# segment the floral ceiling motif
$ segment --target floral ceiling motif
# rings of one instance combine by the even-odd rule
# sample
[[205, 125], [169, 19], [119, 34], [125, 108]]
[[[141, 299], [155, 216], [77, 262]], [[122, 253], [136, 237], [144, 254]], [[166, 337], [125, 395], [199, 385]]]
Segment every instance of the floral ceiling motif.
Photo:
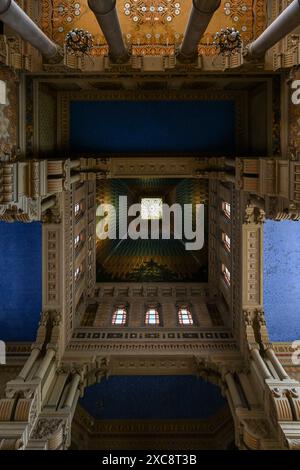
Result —
[[[192, 0], [118, 0], [117, 5], [118, 13], [125, 41], [130, 46], [150, 45], [165, 46], [173, 45], [178, 46], [181, 42], [188, 21]], [[41, 25], [42, 29], [57, 42], [63, 44], [67, 33], [74, 28], [81, 28], [93, 33], [95, 45], [105, 45], [105, 40], [94, 16], [88, 6], [87, 0], [42, 0]], [[244, 0], [228, 1], [222, 0], [221, 6], [213, 18], [201, 42], [202, 47], [212, 43], [214, 34], [222, 28], [227, 27], [234, 27], [241, 32], [243, 41], [246, 43], [250, 41], [264, 30], [266, 14], [264, 0]], [[95, 50], [94, 54], [100, 53]]]
[[153, 27], [157, 24], [167, 24], [172, 22], [175, 17], [181, 14], [181, 5], [179, 1], [175, 2], [172, 0], [129, 0], [124, 3], [124, 12], [125, 16], [130, 17], [133, 23], [142, 25], [145, 24], [151, 25]]

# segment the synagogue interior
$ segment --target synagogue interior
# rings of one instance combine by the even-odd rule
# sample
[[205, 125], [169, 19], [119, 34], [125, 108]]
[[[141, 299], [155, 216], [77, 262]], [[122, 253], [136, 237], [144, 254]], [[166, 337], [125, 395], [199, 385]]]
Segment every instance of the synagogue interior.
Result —
[[[300, 450], [300, 0], [0, 0], [0, 450]], [[168, 230], [162, 227], [170, 206], [182, 211], [179, 218], [170, 216]], [[133, 228], [137, 231], [145, 225], [144, 237], [128, 236]], [[133, 206], [140, 206], [139, 224], [134, 222]]]

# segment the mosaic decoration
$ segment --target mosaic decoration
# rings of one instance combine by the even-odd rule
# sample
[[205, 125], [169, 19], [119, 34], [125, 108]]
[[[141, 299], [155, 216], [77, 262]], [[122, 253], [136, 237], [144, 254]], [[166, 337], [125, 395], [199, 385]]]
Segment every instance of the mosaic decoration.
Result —
[[[158, 54], [165, 55], [168, 48], [178, 47], [182, 40], [189, 17], [192, 0], [124, 0], [117, 3], [118, 14], [125, 41], [128, 46], [135, 48], [135, 53], [139, 55], [151, 54]], [[107, 52], [105, 39], [94, 15], [88, 6], [87, 0], [42, 0], [41, 28], [58, 43], [63, 45], [67, 33], [76, 28], [90, 31], [94, 38], [94, 46], [91, 55], [102, 55]], [[241, 33], [242, 40], [246, 44], [262, 33], [265, 27], [266, 17], [265, 0], [247, 0], [227, 1], [223, 0], [219, 9], [214, 16], [199, 46], [199, 54], [217, 54], [218, 50], [213, 44], [215, 33], [223, 28], [234, 28]]]

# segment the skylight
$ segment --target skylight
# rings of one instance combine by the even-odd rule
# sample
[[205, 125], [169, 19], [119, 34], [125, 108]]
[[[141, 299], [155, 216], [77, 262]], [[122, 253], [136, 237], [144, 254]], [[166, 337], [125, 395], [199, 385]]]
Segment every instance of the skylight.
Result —
[[142, 198], [141, 201], [141, 218], [144, 220], [157, 220], [162, 219], [163, 203], [162, 198]]

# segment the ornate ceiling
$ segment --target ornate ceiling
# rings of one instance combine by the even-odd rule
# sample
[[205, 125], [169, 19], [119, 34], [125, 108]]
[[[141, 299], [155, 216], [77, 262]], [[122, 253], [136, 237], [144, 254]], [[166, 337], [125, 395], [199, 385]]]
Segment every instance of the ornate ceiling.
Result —
[[[147, 45], [152, 47], [143, 48], [143, 54], [151, 54], [154, 48], [157, 54], [157, 48], [162, 53], [169, 48], [180, 44], [188, 21], [192, 0], [118, 0], [117, 5], [119, 17], [124, 38], [128, 45], [134, 45], [133, 53], [138, 53], [140, 47]], [[44, 31], [58, 43], [63, 45], [66, 34], [73, 28], [81, 28], [93, 33], [95, 45], [105, 46], [105, 41], [94, 15], [88, 7], [87, 0], [43, 0], [42, 4], [41, 25]], [[207, 54], [214, 53], [214, 47], [204, 47], [212, 43], [214, 34], [223, 27], [232, 26], [241, 31], [243, 40], [247, 43], [263, 31], [265, 24], [265, 2], [261, 0], [247, 0], [227, 1], [223, 0], [221, 6], [211, 22], [208, 29], [201, 42], [200, 48], [204, 48]], [[104, 54], [105, 48], [94, 48], [93, 54]]]
[[[168, 240], [133, 240], [129, 239], [125, 240], [103, 240], [97, 239], [97, 281], [145, 281], [157, 282], [168, 281], [207, 281], [207, 245], [197, 251], [186, 251], [183, 243], [179, 240], [172, 239]], [[207, 202], [207, 185], [204, 180], [172, 179], [167, 180], [163, 179], [113, 179], [105, 181], [100, 180], [97, 193], [97, 204], [112, 204], [119, 210], [118, 197], [128, 195], [128, 205], [140, 202], [141, 197], [159, 196], [170, 205], [176, 202], [182, 205], [191, 203], [196, 204]], [[115, 223], [111, 220], [111, 224]]]

